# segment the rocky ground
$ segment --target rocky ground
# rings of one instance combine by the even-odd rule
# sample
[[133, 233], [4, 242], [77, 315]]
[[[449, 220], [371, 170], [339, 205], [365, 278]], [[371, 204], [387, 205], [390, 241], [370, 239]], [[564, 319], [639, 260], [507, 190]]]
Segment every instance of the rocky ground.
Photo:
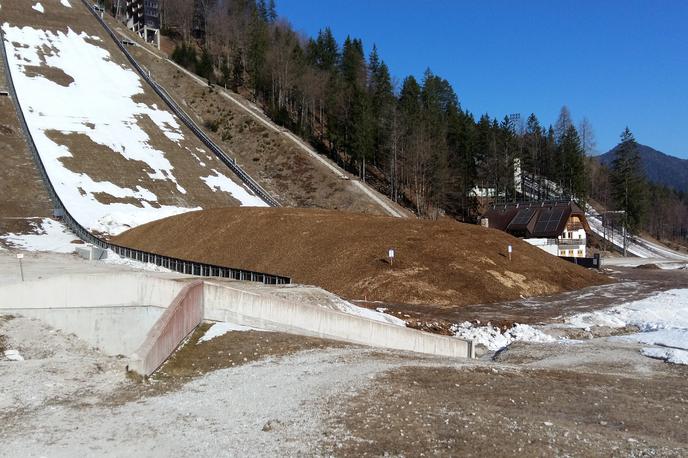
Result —
[[[169, 456], [207, 455], [252, 456], [280, 455], [391, 456], [457, 455], [466, 456], [685, 456], [688, 452], [688, 383], [688, 366], [674, 365], [640, 355], [640, 344], [605, 336], [633, 330], [596, 328], [568, 335], [572, 339], [550, 343], [516, 342], [498, 352], [482, 350], [477, 360], [452, 360], [345, 345], [325, 340], [257, 331], [234, 331], [200, 343], [208, 325], [197, 331], [158, 373], [145, 383], [125, 376], [123, 359], [103, 356], [73, 337], [19, 316], [0, 319], [0, 341], [5, 349], [17, 350], [24, 361], [0, 361], [0, 428], [3, 456], [73, 456], [77, 454]], [[629, 279], [641, 287], [672, 285], [677, 278], [627, 269]], [[601, 296], [621, 291], [618, 301], [628, 300], [624, 289], [602, 290]], [[549, 297], [540, 306], [558, 302]]]

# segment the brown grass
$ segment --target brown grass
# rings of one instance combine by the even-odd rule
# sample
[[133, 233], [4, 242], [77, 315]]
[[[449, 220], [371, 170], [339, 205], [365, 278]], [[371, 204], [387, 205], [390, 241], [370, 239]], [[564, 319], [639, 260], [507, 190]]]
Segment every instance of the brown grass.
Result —
[[[391, 303], [457, 305], [501, 301], [520, 297], [557, 293], [607, 281], [606, 277], [563, 261], [502, 232], [447, 220], [435, 221], [393, 218], [324, 210], [288, 209], [226, 208], [184, 214], [140, 226], [117, 237], [116, 243], [182, 258], [291, 276], [295, 282], [316, 285], [348, 298]], [[397, 255], [393, 267], [386, 259], [387, 249], [394, 247]], [[514, 245], [513, 261], [509, 261], [506, 253], [508, 244]]]

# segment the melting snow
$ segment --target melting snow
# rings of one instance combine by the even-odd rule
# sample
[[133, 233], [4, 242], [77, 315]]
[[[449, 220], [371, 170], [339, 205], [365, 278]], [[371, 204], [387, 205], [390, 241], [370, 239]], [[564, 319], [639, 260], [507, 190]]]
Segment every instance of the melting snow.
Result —
[[555, 338], [529, 325], [521, 324], [517, 324], [511, 328], [502, 333], [499, 328], [490, 325], [484, 326], [474, 326], [469, 322], [463, 322], [453, 327], [454, 336], [460, 338], [468, 340], [472, 340], [477, 344], [485, 346], [488, 350], [495, 351], [505, 347], [516, 341], [541, 342], [555, 342]]
[[232, 331], [248, 331], [255, 330], [262, 331], [262, 330], [255, 328], [227, 322], [220, 322], [212, 325], [206, 332], [198, 341], [197, 343], [200, 343], [208, 341], [216, 337], [218, 337]]
[[12, 361], [24, 361], [24, 359], [21, 355], [17, 350], [5, 350], [4, 352], [4, 356], [7, 360]]
[[404, 327], [406, 326], [406, 322], [392, 315], [358, 306], [351, 304], [351, 303], [340, 298], [337, 298], [335, 305], [336, 309], [345, 313], [362, 317], [377, 321]]
[[223, 191], [228, 193], [241, 202], [241, 206], [264, 207], [269, 206], [262, 199], [248, 192], [245, 187], [234, 182], [226, 176], [221, 174], [214, 169], [211, 170], [215, 173], [214, 174], [206, 177], [200, 177], [212, 191]]
[[71, 8], [71, 5], [68, 0], [60, 0], [60, 3], [64, 6], [70, 8]]
[[641, 350], [644, 355], [661, 359], [680, 364], [688, 364], [688, 289], [674, 289], [661, 292], [642, 300], [622, 304], [608, 309], [575, 315], [565, 320], [570, 326], [588, 329], [593, 326], [624, 327], [629, 325], [638, 327], [641, 332], [615, 338], [635, 341], [640, 343], [660, 346]]
[[79, 239], [60, 222], [47, 218], [35, 220], [30, 223], [33, 227], [33, 232], [24, 234], [9, 233], [0, 237], [8, 244], [16, 248], [28, 251], [46, 251], [62, 253], [70, 253], [74, 252], [75, 248], [84, 245], [79, 243], [72, 243]]
[[669, 348], [654, 347], [652, 348], [644, 348], [641, 350], [641, 354], [653, 358], [665, 360], [670, 363], [688, 365], [688, 351], [684, 350]]
[[33, 9], [41, 13], [44, 13], [44, 8], [40, 2], [39, 2], [32, 6], [32, 10]]
[[[158, 196], [144, 186], [122, 187], [108, 181], [96, 181], [86, 174], [74, 172], [64, 166], [60, 159], [73, 157], [68, 148], [55, 142], [48, 137], [48, 132], [73, 133], [85, 135], [96, 144], [102, 145], [129, 160], [143, 162], [150, 180], [172, 181], [179, 192], [186, 194], [175, 178], [174, 168], [163, 152], [151, 146], [149, 136], [138, 123], [148, 117], [170, 141], [179, 143], [184, 137], [177, 119], [167, 110], [134, 101], [132, 97], [143, 93], [142, 80], [135, 72], [114, 62], [107, 50], [92, 43], [100, 39], [83, 33], [78, 34], [71, 29], [56, 32], [39, 30], [29, 27], [14, 27], [5, 22], [2, 26], [6, 36], [5, 44], [12, 75], [27, 122], [46, 169], [58, 193], [72, 215], [83, 225], [92, 230], [114, 234], [133, 226], [180, 213], [200, 209], [158, 204]], [[214, 175], [204, 180], [208, 185], [230, 193], [244, 205], [266, 206], [262, 200], [213, 169]], [[26, 66], [43, 66], [61, 70], [74, 80], [66, 87], [41, 76], [26, 76]], [[105, 193], [121, 199], [133, 199], [141, 205], [120, 202], [105, 204], [95, 198], [96, 193]]]

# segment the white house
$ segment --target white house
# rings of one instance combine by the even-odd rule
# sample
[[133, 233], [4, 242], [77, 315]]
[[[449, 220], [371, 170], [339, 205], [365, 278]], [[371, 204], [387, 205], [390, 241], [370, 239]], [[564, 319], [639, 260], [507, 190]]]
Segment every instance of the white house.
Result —
[[563, 257], [586, 257], [586, 246], [587, 240], [586, 233], [589, 229], [583, 210], [573, 201], [546, 201], [542, 202], [511, 203], [505, 205], [493, 206], [482, 216], [488, 220], [488, 227], [499, 229], [521, 238], [525, 241], [553, 255]]

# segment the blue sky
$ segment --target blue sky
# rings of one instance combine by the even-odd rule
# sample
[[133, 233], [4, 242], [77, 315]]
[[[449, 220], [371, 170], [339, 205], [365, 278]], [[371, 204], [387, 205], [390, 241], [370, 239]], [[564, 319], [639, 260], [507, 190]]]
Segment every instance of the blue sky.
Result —
[[543, 124], [554, 123], [562, 105], [569, 107], [577, 123], [584, 115], [592, 123], [599, 152], [605, 152], [616, 144], [620, 133], [628, 124], [639, 142], [673, 155], [688, 159], [688, 0], [566, 1], [524, 1], [376, 0], [277, 0], [277, 12], [307, 36], [315, 36], [320, 28], [330, 26], [341, 45], [347, 34], [362, 39], [368, 52], [374, 43], [399, 83], [409, 74], [420, 78], [427, 67], [453, 84], [463, 107], [478, 115], [486, 112], [501, 119], [508, 113], [536, 114]]

